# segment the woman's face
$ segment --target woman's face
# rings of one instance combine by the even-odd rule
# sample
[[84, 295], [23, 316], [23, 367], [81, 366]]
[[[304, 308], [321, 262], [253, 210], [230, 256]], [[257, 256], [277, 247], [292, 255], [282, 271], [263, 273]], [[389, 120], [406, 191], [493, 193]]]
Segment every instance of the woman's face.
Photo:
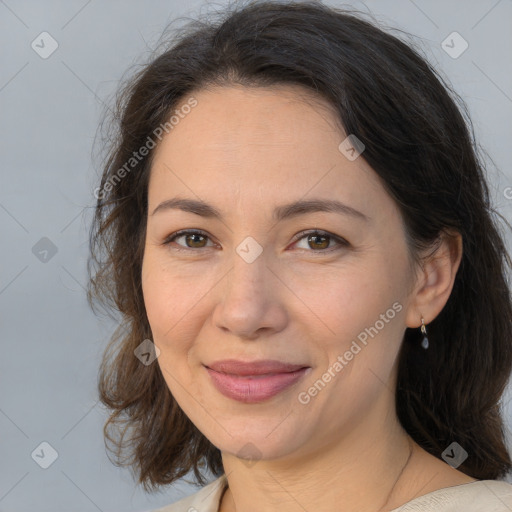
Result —
[[[358, 428], [383, 404], [393, 407], [397, 355], [405, 328], [415, 320], [408, 294], [414, 276], [409, 263], [403, 224], [397, 207], [367, 163], [351, 149], [336, 124], [335, 117], [326, 104], [310, 96], [307, 102], [296, 87], [262, 88], [224, 87], [194, 93], [198, 104], [182, 117], [157, 146], [149, 183], [147, 236], [142, 271], [143, 294], [154, 341], [160, 352], [157, 362], [171, 392], [187, 416], [217, 448], [226, 453], [264, 459], [311, 453]], [[278, 368], [265, 377], [227, 376], [206, 368], [228, 358], [245, 362], [273, 360], [309, 368], [290, 373]], [[194, 213], [178, 208], [157, 208], [162, 202], [178, 198], [208, 204]], [[294, 202], [311, 201], [337, 201], [348, 207], [323, 211], [319, 208], [285, 208]], [[199, 230], [200, 234], [183, 234], [164, 244], [178, 230]]]

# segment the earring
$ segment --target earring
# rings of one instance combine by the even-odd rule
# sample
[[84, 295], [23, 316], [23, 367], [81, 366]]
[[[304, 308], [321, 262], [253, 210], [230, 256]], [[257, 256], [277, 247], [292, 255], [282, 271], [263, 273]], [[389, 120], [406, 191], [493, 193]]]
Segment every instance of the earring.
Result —
[[423, 339], [421, 343], [422, 348], [426, 350], [428, 349], [429, 345], [426, 328], [425, 326], [423, 316], [421, 319], [422, 323], [421, 327], [421, 331], [423, 335]]

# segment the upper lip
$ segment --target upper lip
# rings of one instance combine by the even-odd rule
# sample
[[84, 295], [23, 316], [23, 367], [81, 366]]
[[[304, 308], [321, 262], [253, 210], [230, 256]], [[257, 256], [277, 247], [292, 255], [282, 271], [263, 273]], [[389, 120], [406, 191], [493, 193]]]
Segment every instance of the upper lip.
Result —
[[220, 360], [204, 366], [218, 372], [242, 376], [270, 374], [283, 373], [288, 373], [307, 367], [307, 365], [287, 363], [276, 360], [263, 360], [248, 362], [232, 359], [225, 360]]

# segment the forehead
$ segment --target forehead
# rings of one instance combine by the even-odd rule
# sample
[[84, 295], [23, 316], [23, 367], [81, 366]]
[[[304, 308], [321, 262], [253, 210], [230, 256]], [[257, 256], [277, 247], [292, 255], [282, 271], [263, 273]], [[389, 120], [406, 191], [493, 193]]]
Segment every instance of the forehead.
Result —
[[305, 197], [309, 194], [340, 199], [361, 210], [379, 206], [379, 202], [389, 201], [377, 175], [361, 157], [351, 162], [338, 148], [347, 136], [342, 130], [332, 106], [322, 99], [298, 86], [284, 86], [265, 88], [250, 88], [238, 86], [204, 89], [187, 96], [177, 107], [177, 111], [192, 95], [198, 104], [179, 120], [156, 148], [151, 173], [149, 193], [151, 203], [164, 199], [171, 192], [183, 195], [216, 196], [225, 201], [236, 199], [256, 206], [264, 199], [276, 204]]
[[[315, 132], [335, 132], [339, 137], [341, 128], [332, 105], [319, 96], [301, 87], [293, 85], [283, 85], [268, 87], [247, 87], [236, 85], [201, 89], [193, 94], [197, 101], [197, 106], [180, 122], [181, 136], [202, 137], [203, 143], [211, 147], [220, 147], [228, 145], [257, 144], [265, 146], [269, 149], [273, 146], [286, 146], [315, 136]], [[186, 97], [176, 108], [180, 108], [186, 100]]]

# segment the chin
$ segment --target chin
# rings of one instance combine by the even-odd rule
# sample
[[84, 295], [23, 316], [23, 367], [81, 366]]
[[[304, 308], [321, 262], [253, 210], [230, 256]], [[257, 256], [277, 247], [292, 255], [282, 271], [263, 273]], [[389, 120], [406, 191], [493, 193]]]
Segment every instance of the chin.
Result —
[[229, 434], [224, 431], [220, 434], [221, 439], [217, 440], [209, 436], [210, 441], [223, 452], [244, 460], [252, 461], [277, 459], [295, 452], [303, 445], [307, 438], [303, 425], [285, 425], [276, 421], [277, 428], [270, 426], [270, 421], [266, 420], [260, 423], [251, 421], [244, 425], [238, 424], [239, 429], [234, 422], [224, 426]]

